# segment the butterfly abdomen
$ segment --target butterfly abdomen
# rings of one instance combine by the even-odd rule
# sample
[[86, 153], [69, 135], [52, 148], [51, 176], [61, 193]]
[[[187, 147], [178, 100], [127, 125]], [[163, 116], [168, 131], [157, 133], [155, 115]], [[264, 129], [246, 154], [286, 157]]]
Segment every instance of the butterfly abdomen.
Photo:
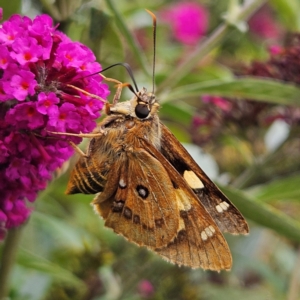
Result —
[[97, 166], [93, 164], [92, 160], [87, 157], [82, 157], [78, 162], [73, 170], [67, 187], [66, 194], [74, 194], [78, 193], [89, 194], [95, 194], [102, 191], [106, 183], [106, 173], [110, 166], [105, 167], [105, 164], [103, 164], [102, 173], [97, 167]]

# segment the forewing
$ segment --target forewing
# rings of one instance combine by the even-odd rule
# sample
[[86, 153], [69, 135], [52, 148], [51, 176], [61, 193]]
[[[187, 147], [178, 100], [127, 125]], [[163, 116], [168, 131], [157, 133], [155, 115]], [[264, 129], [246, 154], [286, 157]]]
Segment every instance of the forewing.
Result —
[[183, 265], [195, 268], [200, 268], [213, 270], [230, 269], [232, 264], [232, 260], [229, 248], [226, 241], [218, 227], [212, 218], [184, 179], [163, 155], [152, 145], [144, 140], [144, 148], [160, 162], [168, 173], [173, 185], [176, 196], [176, 202], [178, 203], [179, 211], [177, 217], [180, 221], [180, 225], [175, 239], [169, 242], [166, 247], [153, 249], [155, 251], [167, 260], [179, 265]]
[[234, 205], [230, 201], [209, 178], [193, 159], [187, 151], [169, 130], [169, 129], [161, 123], [161, 130], [162, 134], [161, 141], [161, 151], [164, 156], [182, 176], [187, 182], [193, 190], [202, 204], [212, 217], [222, 232], [228, 232], [232, 234], [247, 234], [249, 230], [247, 223], [242, 215]]
[[[123, 154], [123, 157], [118, 158], [123, 162], [115, 162], [121, 165], [120, 172], [110, 172], [107, 181], [107, 187], [95, 198], [93, 202], [95, 209], [105, 220], [105, 225], [111, 228], [117, 233], [122, 235], [131, 241], [141, 246], [146, 246], [152, 249], [165, 247], [170, 241], [174, 239], [178, 231], [179, 224], [178, 211], [179, 211], [173, 186], [168, 174], [159, 161], [142, 149], [135, 148], [133, 152]], [[116, 190], [111, 196], [111, 191], [107, 192], [111, 183], [116, 185]]]

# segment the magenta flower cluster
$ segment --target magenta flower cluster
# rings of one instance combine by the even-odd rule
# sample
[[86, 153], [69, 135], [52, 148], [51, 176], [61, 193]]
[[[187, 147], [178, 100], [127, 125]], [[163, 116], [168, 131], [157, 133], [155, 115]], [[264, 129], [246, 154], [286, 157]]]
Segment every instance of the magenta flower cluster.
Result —
[[208, 27], [208, 23], [209, 15], [206, 9], [198, 3], [189, 1], [183, 1], [172, 5], [169, 9], [164, 10], [161, 15], [162, 15], [162, 20], [170, 24], [172, 29], [174, 38], [178, 41], [183, 44], [190, 45], [194, 45], [198, 43], [202, 37], [206, 34]]
[[95, 121], [99, 116], [104, 100], [109, 94], [108, 86], [101, 82], [102, 78], [99, 74], [91, 75], [101, 70], [100, 64], [95, 61], [95, 57], [89, 48], [78, 42], [73, 42], [66, 36], [55, 28], [50, 17], [46, 15], [37, 16], [34, 20], [18, 15], [14, 15], [0, 26], [0, 179], [0, 188], [1, 192], [0, 207], [0, 238], [4, 237], [6, 229], [20, 225], [27, 219], [30, 213], [27, 203], [35, 200], [39, 191], [45, 189], [53, 171], [60, 167], [71, 155], [73, 151], [69, 144], [68, 140], [78, 143], [81, 139], [77, 137], [69, 137], [50, 134], [49, 131], [58, 132], [80, 133], [91, 132], [96, 125]]

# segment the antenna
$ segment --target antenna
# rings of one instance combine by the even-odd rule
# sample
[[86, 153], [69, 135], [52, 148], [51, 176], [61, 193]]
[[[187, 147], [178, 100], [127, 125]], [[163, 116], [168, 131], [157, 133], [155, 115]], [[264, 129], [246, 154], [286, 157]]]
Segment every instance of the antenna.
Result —
[[97, 73], [101, 73], [113, 67], [120, 65], [126, 68], [126, 69], [132, 80], [135, 87], [137, 93], [139, 91], [135, 80], [133, 74], [132, 70], [129, 64], [125, 63], [117, 63], [115, 64], [114, 64], [110, 66], [103, 69], [99, 72]]
[[152, 93], [154, 93], [155, 85], [155, 70], [156, 52], [156, 16], [151, 11], [146, 9], [147, 13], [149, 13], [152, 18], [153, 22], [153, 69], [152, 78], [153, 86]]
[[95, 75], [96, 75], [105, 71], [116, 66], [120, 66], [118, 65], [125, 67], [129, 75], [133, 82], [135, 88], [137, 93], [139, 91], [134, 77], [133, 74], [132, 70], [129, 64], [125, 63], [116, 63], [112, 65], [105, 68], [100, 71], [87, 75], [83, 77], [79, 77], [78, 79], [81, 79]]

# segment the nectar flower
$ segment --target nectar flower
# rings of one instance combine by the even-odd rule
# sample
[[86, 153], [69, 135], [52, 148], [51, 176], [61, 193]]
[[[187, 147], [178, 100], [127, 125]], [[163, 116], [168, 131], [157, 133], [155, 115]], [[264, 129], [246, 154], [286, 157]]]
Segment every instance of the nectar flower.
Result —
[[211, 103], [213, 104], [220, 109], [225, 112], [227, 112], [231, 110], [232, 104], [227, 100], [221, 97], [216, 96], [204, 95], [202, 97], [202, 101], [205, 103]]
[[281, 30], [279, 25], [276, 21], [269, 7], [265, 6], [261, 9], [255, 14], [253, 16], [249, 21], [249, 28], [251, 32], [264, 39], [277, 39], [281, 34]]
[[170, 24], [172, 28], [175, 39], [184, 44], [189, 45], [195, 45], [205, 34], [207, 30], [208, 26], [208, 13], [205, 8], [197, 3], [191, 2], [179, 2], [168, 9], [162, 12], [162, 20]]
[[138, 291], [141, 297], [146, 298], [150, 298], [155, 293], [154, 288], [152, 284], [149, 280], [144, 280], [146, 279], [142, 280], [141, 280], [138, 285]]
[[0, 240], [4, 238], [6, 229], [17, 226], [26, 221], [31, 212], [26, 203], [35, 201], [38, 192], [46, 187], [54, 171], [62, 165], [72, 154], [74, 150], [69, 146], [69, 141], [77, 143], [82, 140], [77, 137], [67, 137], [49, 134], [47, 131], [75, 133], [84, 133], [92, 131], [96, 125], [95, 120], [100, 116], [99, 112], [102, 108], [104, 100], [109, 95], [108, 86], [102, 83], [102, 78], [99, 74], [91, 75], [102, 70], [101, 66], [95, 61], [95, 57], [90, 49], [78, 42], [72, 42], [67, 36], [53, 28], [52, 19], [46, 15], [37, 16], [34, 20], [18, 15], [14, 15], [8, 20], [4, 22], [0, 28], [0, 148], [1, 152], [0, 163], [0, 188], [2, 195], [0, 202]]

